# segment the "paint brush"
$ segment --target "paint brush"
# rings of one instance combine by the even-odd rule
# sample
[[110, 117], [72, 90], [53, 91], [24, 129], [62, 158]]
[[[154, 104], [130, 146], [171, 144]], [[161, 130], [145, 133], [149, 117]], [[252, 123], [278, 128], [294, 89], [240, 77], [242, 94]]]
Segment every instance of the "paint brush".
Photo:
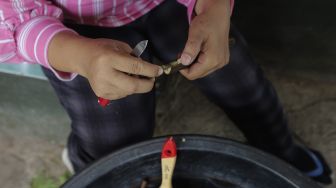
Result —
[[162, 181], [160, 187], [161, 188], [172, 188], [172, 179], [175, 166], [176, 162], [177, 151], [176, 150], [176, 144], [172, 136], [169, 138], [168, 138], [164, 145], [162, 152], [161, 159], [162, 177]]

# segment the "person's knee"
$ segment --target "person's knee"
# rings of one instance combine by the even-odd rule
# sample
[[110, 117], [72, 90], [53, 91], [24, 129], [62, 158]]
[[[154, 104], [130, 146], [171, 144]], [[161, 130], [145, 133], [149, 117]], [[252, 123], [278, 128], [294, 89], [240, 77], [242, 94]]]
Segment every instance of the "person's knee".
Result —
[[151, 138], [153, 131], [154, 126], [153, 124], [153, 120], [149, 120], [147, 117], [143, 120], [135, 121], [127, 123], [123, 123], [117, 124], [115, 122], [107, 124], [90, 124], [89, 126], [85, 125], [77, 125], [77, 127], [74, 134], [78, 137], [80, 141], [79, 144], [81, 145], [82, 149], [95, 159], [102, 157], [116, 150], [129, 145]]
[[272, 86], [269, 82], [264, 76], [262, 70], [257, 66], [251, 65], [247, 62], [240, 62], [234, 59], [230, 64], [215, 72], [201, 79], [195, 81], [196, 85], [212, 100], [216, 103], [218, 102], [225, 103], [225, 106], [236, 107], [248, 106], [261, 100], [265, 97], [272, 95], [273, 90]]

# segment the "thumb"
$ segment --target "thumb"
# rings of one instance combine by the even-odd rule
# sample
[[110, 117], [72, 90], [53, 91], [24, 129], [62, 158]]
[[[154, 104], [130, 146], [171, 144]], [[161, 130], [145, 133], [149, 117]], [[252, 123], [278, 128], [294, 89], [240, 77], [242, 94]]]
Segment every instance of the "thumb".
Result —
[[186, 66], [190, 65], [196, 58], [200, 52], [201, 51], [201, 47], [203, 43], [203, 41], [204, 35], [200, 32], [201, 30], [196, 26], [200, 24], [192, 24], [189, 29], [189, 33], [187, 42], [186, 43], [185, 47], [179, 60], [180, 62], [181, 63]]

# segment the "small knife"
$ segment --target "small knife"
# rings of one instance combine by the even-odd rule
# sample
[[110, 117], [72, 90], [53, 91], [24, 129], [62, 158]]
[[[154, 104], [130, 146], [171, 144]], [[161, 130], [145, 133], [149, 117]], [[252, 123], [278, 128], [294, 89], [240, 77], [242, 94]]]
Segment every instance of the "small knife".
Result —
[[[140, 57], [145, 50], [147, 46], [148, 42], [148, 40], [144, 40], [140, 42], [134, 47], [134, 48], [131, 53], [132, 56], [136, 57]], [[98, 102], [102, 107], [106, 107], [110, 102], [110, 100], [99, 97], [98, 98]]]

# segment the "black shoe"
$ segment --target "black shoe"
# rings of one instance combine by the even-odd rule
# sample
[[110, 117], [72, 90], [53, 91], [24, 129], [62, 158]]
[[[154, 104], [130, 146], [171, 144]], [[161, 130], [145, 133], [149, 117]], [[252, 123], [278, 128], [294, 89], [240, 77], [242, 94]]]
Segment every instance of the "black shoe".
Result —
[[306, 146], [308, 145], [301, 137], [294, 133], [293, 132], [293, 136], [297, 145], [301, 146], [301, 147], [310, 157], [315, 164], [315, 169], [313, 170], [307, 171], [299, 170], [302, 172], [312, 179], [320, 183], [325, 185], [329, 185], [332, 184], [332, 174], [333, 172], [321, 153]]
[[310, 155], [314, 162], [316, 167], [315, 169], [308, 172], [304, 172], [305, 174], [314, 180], [318, 182], [323, 184], [328, 185], [332, 183], [332, 177], [331, 179], [332, 172], [329, 166], [324, 158], [319, 152], [312, 149], [306, 150], [309, 155]]

